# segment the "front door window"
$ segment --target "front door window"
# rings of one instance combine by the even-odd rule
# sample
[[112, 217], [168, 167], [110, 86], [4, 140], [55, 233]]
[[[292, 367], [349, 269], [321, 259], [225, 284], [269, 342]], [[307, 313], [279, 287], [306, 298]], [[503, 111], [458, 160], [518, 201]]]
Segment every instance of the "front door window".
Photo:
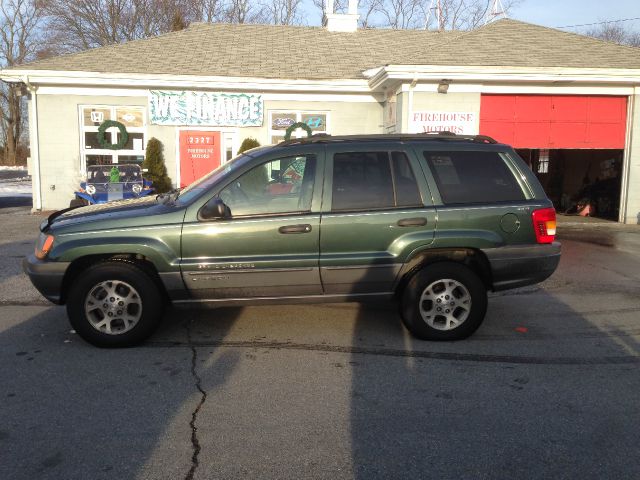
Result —
[[219, 195], [221, 199], [230, 209], [233, 217], [244, 216], [267, 215], [309, 212], [311, 207], [316, 160], [314, 155], [287, 157], [271, 161], [260, 165], [245, 173], [222, 190]]

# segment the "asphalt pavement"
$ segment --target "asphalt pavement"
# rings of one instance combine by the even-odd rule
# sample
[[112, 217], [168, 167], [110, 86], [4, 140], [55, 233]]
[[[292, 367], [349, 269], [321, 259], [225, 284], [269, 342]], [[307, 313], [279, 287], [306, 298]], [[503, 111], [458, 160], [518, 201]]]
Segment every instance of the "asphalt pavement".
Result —
[[640, 247], [614, 239], [638, 234], [634, 227], [614, 227], [626, 233], [590, 230], [583, 235], [570, 226], [560, 230], [564, 252], [558, 272], [542, 285], [491, 295], [486, 322], [472, 338], [461, 342], [438, 343], [415, 341], [402, 328], [394, 306], [348, 304], [168, 309], [161, 329], [143, 347], [121, 350], [101, 350], [85, 344], [69, 327], [64, 309], [42, 301], [19, 269], [20, 258], [32, 249], [41, 218], [24, 209], [0, 209], [0, 472], [0, 479], [107, 479], [257, 478], [261, 479], [492, 478], [640, 478], [640, 434]]

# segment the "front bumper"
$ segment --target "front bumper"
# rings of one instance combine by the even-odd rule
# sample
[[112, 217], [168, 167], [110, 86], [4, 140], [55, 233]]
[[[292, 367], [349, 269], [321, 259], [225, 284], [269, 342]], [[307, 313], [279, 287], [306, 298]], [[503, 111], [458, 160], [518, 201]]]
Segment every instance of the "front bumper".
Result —
[[561, 245], [558, 241], [551, 244], [505, 246], [497, 248], [483, 250], [491, 264], [494, 291], [511, 289], [542, 282], [554, 273], [559, 263], [561, 254]]
[[55, 304], [62, 304], [62, 286], [65, 273], [71, 262], [54, 262], [38, 259], [32, 254], [23, 259], [23, 270], [29, 277], [32, 283], [43, 296]]

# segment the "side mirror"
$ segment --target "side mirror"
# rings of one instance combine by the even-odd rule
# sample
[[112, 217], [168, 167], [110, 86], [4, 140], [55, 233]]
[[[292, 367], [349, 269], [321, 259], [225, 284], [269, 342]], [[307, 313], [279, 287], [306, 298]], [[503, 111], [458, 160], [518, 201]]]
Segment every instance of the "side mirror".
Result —
[[231, 213], [230, 209], [221, 199], [216, 197], [208, 201], [201, 209], [199, 213], [199, 217], [205, 220], [220, 219], [231, 218]]

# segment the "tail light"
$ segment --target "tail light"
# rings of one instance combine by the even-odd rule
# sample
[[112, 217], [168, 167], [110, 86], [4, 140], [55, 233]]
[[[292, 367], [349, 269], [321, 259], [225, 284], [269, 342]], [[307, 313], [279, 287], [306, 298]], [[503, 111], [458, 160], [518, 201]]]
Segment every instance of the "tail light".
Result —
[[556, 212], [554, 208], [546, 208], [533, 211], [532, 215], [533, 225], [536, 237], [537, 243], [551, 243], [554, 241], [556, 233]]

